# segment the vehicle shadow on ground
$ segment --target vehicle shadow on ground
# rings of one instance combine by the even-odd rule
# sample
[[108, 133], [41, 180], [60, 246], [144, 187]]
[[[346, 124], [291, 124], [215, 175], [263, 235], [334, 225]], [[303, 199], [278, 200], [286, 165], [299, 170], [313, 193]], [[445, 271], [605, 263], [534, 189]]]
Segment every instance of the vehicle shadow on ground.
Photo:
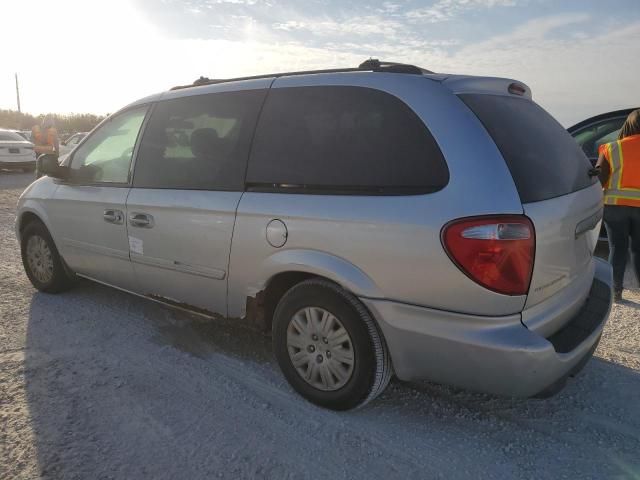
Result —
[[[145, 468], [163, 452], [189, 452], [164, 473], [169, 477], [185, 466], [189, 455], [202, 462], [208, 462], [197, 437], [178, 435], [188, 425], [212, 431], [220, 428], [199, 409], [205, 393], [201, 390], [216, 372], [210, 369], [222, 360], [227, 364], [223, 373], [242, 386], [249, 381], [261, 383], [257, 391], [264, 401], [286, 406], [312, 413], [316, 409], [298, 398], [283, 380], [271, 353], [270, 340], [265, 334], [227, 321], [202, 319], [99, 285], [83, 281], [75, 290], [61, 295], [34, 294], [31, 302], [25, 352], [24, 375], [29, 410], [37, 444], [39, 467], [44, 478], [91, 478], [135, 472], [145, 477]], [[338, 414], [343, 426], [375, 425], [379, 417], [399, 435], [413, 435], [425, 441], [438, 432], [460, 432], [461, 448], [473, 443], [479, 429], [484, 433], [482, 441], [501, 450], [506, 442], [540, 449], [540, 465], [546, 461], [548, 439], [557, 439], [578, 454], [586, 442], [616, 442], [614, 455], [611, 445], [603, 445], [597, 463], [624, 475], [640, 471], [637, 454], [640, 450], [640, 373], [618, 364], [596, 358], [559, 395], [546, 400], [501, 398], [423, 382], [407, 384], [395, 380], [380, 398], [360, 411]], [[230, 410], [254, 408], [252, 399], [244, 395], [231, 404]], [[269, 432], [255, 432], [271, 442]], [[319, 418], [328, 418], [324, 412], [318, 411]]]

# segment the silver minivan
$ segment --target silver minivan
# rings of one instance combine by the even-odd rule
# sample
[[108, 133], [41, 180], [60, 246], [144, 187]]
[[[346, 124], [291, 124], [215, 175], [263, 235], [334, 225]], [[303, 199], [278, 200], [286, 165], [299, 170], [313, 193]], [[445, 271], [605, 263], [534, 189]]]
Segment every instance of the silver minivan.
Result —
[[296, 391], [313, 403], [336, 410], [361, 406], [382, 392], [393, 374], [402, 380], [424, 379], [495, 394], [524, 397], [554, 393], [588, 361], [597, 345], [612, 304], [610, 265], [593, 256], [602, 217], [602, 191], [587, 158], [563, 127], [533, 101], [529, 87], [509, 79], [436, 74], [414, 66], [367, 61], [358, 68], [286, 73], [231, 80], [201, 80], [135, 102], [105, 120], [59, 165], [52, 157], [39, 159], [44, 176], [28, 187], [19, 200], [16, 228], [26, 272], [36, 289], [51, 293], [64, 291], [79, 276], [210, 317], [225, 317], [263, 326], [272, 332], [274, 353], [285, 377]]

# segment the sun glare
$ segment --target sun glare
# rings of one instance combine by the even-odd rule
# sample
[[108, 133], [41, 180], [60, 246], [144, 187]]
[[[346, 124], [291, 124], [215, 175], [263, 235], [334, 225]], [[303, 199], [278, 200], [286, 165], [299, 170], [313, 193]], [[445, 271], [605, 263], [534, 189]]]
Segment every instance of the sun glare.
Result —
[[[27, 22], [6, 22], [0, 34], [1, 44], [14, 46], [4, 49], [3, 64], [11, 66], [19, 76], [22, 110], [31, 113], [54, 112], [82, 112], [107, 113], [122, 107], [126, 102], [168, 87], [165, 80], [160, 80], [158, 73], [166, 71], [167, 53], [167, 41], [135, 8], [130, 2], [123, 0], [111, 0], [107, 2], [68, 0], [60, 0], [55, 2], [42, 1], [30, 2], [10, 2], [2, 8], [8, 11], [5, 18], [24, 18]], [[14, 71], [2, 71], [0, 83], [0, 108], [15, 108]]]

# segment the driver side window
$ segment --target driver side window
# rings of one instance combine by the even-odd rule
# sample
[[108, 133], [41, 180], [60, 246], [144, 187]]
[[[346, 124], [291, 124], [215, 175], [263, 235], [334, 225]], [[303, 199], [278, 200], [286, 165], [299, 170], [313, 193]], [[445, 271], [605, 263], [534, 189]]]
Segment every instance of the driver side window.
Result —
[[114, 116], [93, 133], [89, 139], [74, 152], [70, 167], [72, 178], [83, 183], [127, 183], [129, 179], [130, 166], [136, 141], [148, 108], [144, 106], [135, 108]]

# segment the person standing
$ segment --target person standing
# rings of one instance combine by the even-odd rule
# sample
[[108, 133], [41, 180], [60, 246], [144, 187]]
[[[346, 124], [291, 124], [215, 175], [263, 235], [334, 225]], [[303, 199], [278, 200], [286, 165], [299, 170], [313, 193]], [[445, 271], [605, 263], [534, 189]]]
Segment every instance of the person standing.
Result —
[[43, 120], [41, 126], [35, 125], [32, 129], [32, 140], [37, 157], [43, 154], [59, 155], [59, 140], [53, 116], [49, 115], [46, 115]]
[[621, 130], [617, 141], [602, 145], [599, 149], [599, 157], [596, 167], [600, 168], [599, 176], [604, 188], [604, 222], [608, 237], [610, 251], [609, 260], [613, 267], [614, 295], [616, 301], [622, 300], [623, 282], [627, 259], [627, 252], [631, 246], [632, 262], [637, 276], [640, 281], [640, 109], [632, 112], [626, 120]]

